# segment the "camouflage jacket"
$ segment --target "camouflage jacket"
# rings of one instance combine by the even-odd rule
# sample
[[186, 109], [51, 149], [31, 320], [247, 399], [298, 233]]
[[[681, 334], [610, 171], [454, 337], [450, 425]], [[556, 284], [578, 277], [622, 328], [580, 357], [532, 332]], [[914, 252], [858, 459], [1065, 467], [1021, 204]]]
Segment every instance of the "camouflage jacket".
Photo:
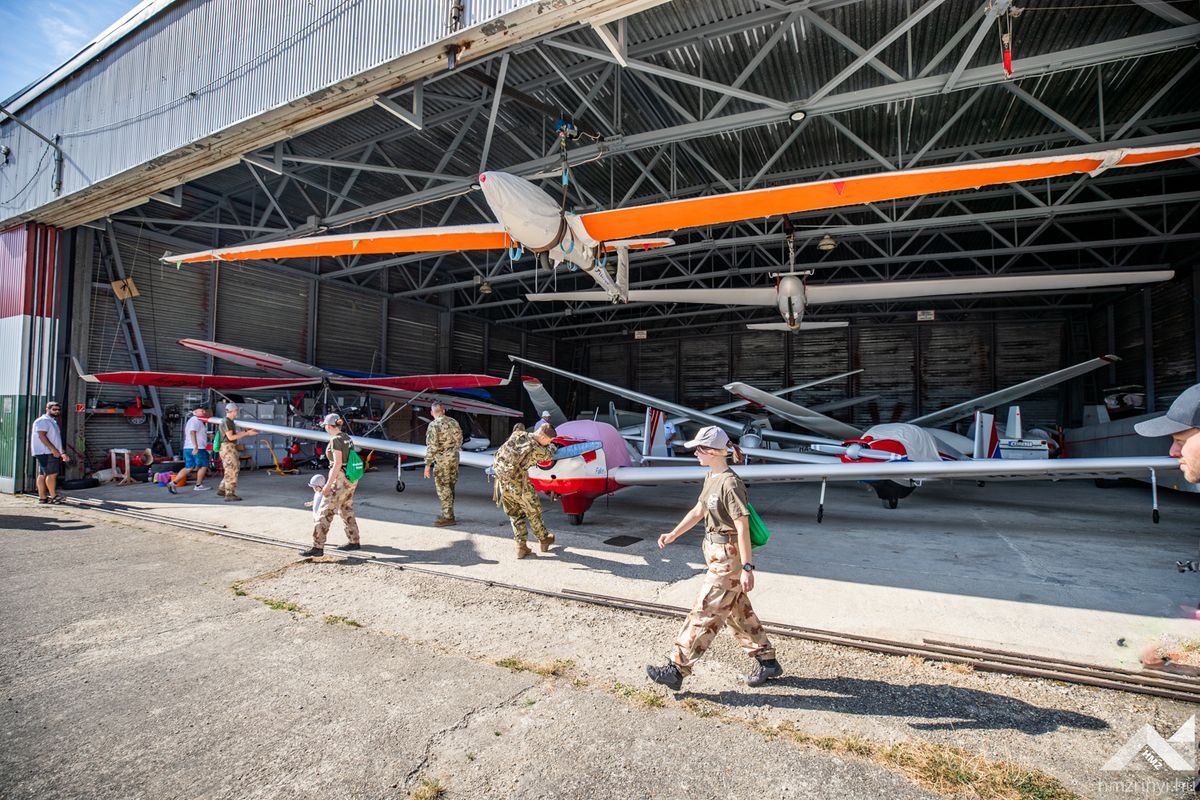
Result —
[[493, 470], [498, 481], [513, 482], [526, 478], [528, 469], [536, 463], [552, 460], [557, 449], [555, 445], [542, 446], [528, 431], [520, 430], [514, 432], [504, 444], [496, 451], [493, 462]]
[[427, 448], [426, 455], [426, 461], [444, 463], [458, 463], [460, 450], [463, 442], [463, 435], [459, 423], [448, 415], [444, 415], [433, 420], [427, 428], [426, 444]]

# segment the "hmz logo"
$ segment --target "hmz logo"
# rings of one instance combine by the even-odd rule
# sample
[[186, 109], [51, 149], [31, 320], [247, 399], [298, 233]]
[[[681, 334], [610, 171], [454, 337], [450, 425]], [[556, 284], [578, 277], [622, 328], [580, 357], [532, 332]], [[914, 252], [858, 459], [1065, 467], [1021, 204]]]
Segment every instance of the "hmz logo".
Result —
[[1125, 743], [1101, 769], [1108, 771], [1116, 771], [1124, 769], [1139, 755], [1155, 770], [1196, 771], [1196, 737], [1195, 732], [1196, 718], [1194, 714], [1168, 739], [1164, 740], [1160, 734], [1147, 723], [1132, 736]]

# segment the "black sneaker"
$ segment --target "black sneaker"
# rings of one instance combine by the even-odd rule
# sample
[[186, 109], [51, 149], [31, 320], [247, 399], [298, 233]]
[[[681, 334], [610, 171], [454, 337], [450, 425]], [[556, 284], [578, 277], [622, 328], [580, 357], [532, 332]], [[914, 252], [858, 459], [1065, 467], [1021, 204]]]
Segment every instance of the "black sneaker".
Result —
[[360, 543], [354, 542], [349, 542], [336, 548], [341, 551], [353, 551], [362, 549]]
[[759, 665], [756, 671], [744, 676], [746, 684], [751, 687], [757, 687], [765, 684], [767, 680], [780, 677], [783, 673], [782, 667], [776, 659], [764, 660], [766, 659], [757, 659]]
[[646, 668], [646, 673], [651, 680], [667, 687], [675, 691], [679, 691], [682, 685], [683, 677], [678, 668], [673, 662], [669, 662], [663, 666], [658, 666], [648, 665]]
[[1175, 561], [1178, 572], [1198, 571], [1198, 566], [1200, 566], [1197, 561], [1191, 560], [1187, 561]]
[[299, 553], [303, 557], [319, 557], [324, 555], [324, 551], [323, 548], [313, 547]]

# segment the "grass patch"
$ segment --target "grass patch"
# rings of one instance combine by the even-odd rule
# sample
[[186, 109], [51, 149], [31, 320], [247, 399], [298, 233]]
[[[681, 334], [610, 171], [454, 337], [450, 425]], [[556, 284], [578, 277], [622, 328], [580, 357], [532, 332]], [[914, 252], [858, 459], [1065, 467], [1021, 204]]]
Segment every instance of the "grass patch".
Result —
[[420, 782], [409, 795], [410, 800], [437, 800], [445, 795], [446, 789], [437, 778], [423, 777]]
[[962, 674], [967, 674], [974, 673], [975, 669], [972, 665], [964, 663], [945, 662], [943, 667], [947, 670]]
[[612, 692], [623, 698], [631, 700], [647, 708], [665, 708], [666, 702], [662, 696], [650, 690], [638, 688], [614, 681], [612, 688]]
[[926, 660], [921, 656], [914, 654], [910, 654], [904, 657], [905, 666], [915, 669], [922, 667], [926, 664]]
[[255, 596], [254, 599], [257, 600], [273, 610], [279, 610], [302, 614], [307, 613], [301, 606], [293, 602], [260, 596]]
[[242, 581], [237, 581], [230, 585], [230, 589], [234, 595], [234, 596], [241, 597], [247, 596], [248, 593], [245, 589]]
[[531, 672], [544, 677], [561, 677], [573, 672], [576, 666], [574, 661], [558, 659], [542, 664], [538, 664], [516, 657], [508, 657], [494, 661], [495, 665], [516, 672]]
[[324, 619], [325, 623], [330, 625], [341, 624], [356, 628], [360, 628], [364, 626], [361, 623], [354, 619], [338, 615], [327, 615]]
[[707, 701], [703, 701], [692, 698], [687, 698], [681, 701], [681, 706], [691, 713], [699, 717], [704, 718], [715, 716], [719, 716], [721, 712], [719, 707], [715, 704]]

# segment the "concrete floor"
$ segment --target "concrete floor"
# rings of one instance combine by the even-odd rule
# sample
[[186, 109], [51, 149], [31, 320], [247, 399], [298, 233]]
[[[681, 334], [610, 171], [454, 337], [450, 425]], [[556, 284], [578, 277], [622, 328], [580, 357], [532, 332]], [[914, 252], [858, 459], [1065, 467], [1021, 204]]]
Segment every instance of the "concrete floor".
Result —
[[[818, 487], [809, 484], [751, 486], [751, 499], [774, 534], [769, 544], [757, 552], [758, 584], [752, 597], [761, 617], [772, 621], [912, 641], [942, 639], [1126, 667], [1135, 666], [1140, 646], [1163, 635], [1199, 639], [1200, 576], [1175, 571], [1174, 560], [1197, 557], [1198, 496], [1162, 492], [1162, 524], [1151, 524], [1149, 488], [1140, 484], [1101, 490], [1088, 481], [926, 485], [889, 511], [861, 484], [829, 487], [824, 525], [814, 523]], [[464, 468], [458, 489], [457, 527], [439, 529], [428, 526], [439, 511], [432, 483], [406, 471], [406, 492], [394, 492], [394, 468], [366, 475], [354, 499], [366, 552], [383, 559], [543, 589], [574, 589], [688, 606], [698, 591], [702, 566], [698, 528], [661, 552], [654, 539], [671, 528], [694, 501], [696, 487], [644, 487], [628, 489], [596, 504], [579, 527], [570, 526], [556, 504], [544, 499], [547, 524], [558, 536], [559, 547], [548, 554], [517, 562], [507, 520], [491, 501], [491, 487], [479, 471]], [[226, 505], [214, 492], [172, 495], [153, 485], [99, 487], [73, 496], [116, 501], [153, 512], [309, 544], [313, 520], [305, 508], [308, 475], [283, 477], [245, 472], [239, 492], [246, 502]], [[620, 534], [639, 539], [622, 548], [604, 541]], [[343, 542], [341, 523], [335, 520], [329, 546]]]

